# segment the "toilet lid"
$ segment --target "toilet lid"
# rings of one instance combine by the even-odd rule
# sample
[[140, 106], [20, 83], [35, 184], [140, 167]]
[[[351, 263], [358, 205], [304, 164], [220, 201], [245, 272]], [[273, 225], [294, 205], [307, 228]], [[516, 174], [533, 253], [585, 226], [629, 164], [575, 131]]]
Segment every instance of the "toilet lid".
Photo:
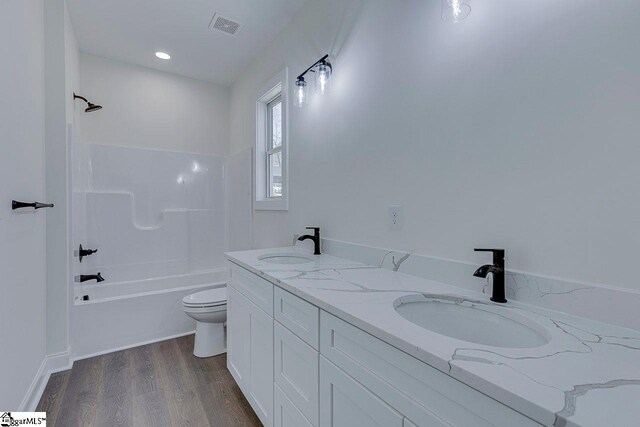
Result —
[[226, 304], [227, 300], [227, 290], [226, 285], [225, 287], [212, 289], [195, 293], [187, 296], [183, 298], [183, 304], [187, 306], [212, 306]]

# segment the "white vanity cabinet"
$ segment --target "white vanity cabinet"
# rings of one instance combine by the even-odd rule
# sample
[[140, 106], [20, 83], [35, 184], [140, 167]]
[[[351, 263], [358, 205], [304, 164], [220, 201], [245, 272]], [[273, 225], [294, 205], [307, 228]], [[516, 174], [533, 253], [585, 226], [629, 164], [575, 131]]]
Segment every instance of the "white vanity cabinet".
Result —
[[[266, 307], [272, 314], [273, 285], [256, 276], [247, 278], [248, 272], [240, 271], [238, 267], [232, 266], [229, 275], [227, 307], [228, 313], [227, 364], [229, 370], [262, 423], [268, 427], [273, 425], [273, 320], [272, 315], [259, 306]], [[271, 298], [271, 306], [264, 305]]]
[[263, 424], [268, 427], [370, 427], [434, 427], [457, 426], [491, 427], [527, 427], [540, 425], [527, 417], [331, 314], [320, 309], [307, 301], [236, 265], [231, 263], [228, 294], [228, 368]]

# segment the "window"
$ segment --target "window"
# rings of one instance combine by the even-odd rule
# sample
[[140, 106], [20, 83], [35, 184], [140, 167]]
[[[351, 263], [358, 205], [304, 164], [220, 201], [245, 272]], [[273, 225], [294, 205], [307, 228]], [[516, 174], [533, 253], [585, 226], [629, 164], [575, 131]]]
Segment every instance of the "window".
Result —
[[285, 69], [266, 84], [257, 99], [256, 120], [256, 139], [255, 184], [255, 195], [254, 210], [288, 210], [288, 195], [287, 158], [288, 152], [287, 111], [287, 70]]
[[282, 102], [281, 94], [267, 104], [267, 122], [268, 126], [267, 139], [267, 153], [266, 157], [267, 161], [267, 194], [269, 198], [282, 197]]

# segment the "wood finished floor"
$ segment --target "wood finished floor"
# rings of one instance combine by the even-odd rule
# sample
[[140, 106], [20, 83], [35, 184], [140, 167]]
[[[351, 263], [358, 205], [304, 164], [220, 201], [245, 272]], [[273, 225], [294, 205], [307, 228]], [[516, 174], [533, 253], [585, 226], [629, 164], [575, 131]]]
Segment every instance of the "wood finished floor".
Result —
[[262, 425], [226, 368], [226, 355], [201, 360], [192, 355], [194, 335], [184, 337], [117, 352], [75, 362], [72, 369], [52, 375], [36, 410], [47, 412], [47, 425], [52, 426], [66, 427], [111, 426], [191, 426], [195, 427], [260, 426]]

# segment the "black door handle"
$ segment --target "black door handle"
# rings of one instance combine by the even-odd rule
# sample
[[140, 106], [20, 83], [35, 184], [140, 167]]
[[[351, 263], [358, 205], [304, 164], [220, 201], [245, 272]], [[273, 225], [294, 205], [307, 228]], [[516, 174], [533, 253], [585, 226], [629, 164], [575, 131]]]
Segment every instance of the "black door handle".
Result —
[[34, 208], [35, 210], [43, 208], [53, 208], [55, 204], [48, 204], [37, 202], [28, 203], [26, 202], [21, 202], [14, 200], [12, 202], [12, 210], [14, 210], [24, 208]]

